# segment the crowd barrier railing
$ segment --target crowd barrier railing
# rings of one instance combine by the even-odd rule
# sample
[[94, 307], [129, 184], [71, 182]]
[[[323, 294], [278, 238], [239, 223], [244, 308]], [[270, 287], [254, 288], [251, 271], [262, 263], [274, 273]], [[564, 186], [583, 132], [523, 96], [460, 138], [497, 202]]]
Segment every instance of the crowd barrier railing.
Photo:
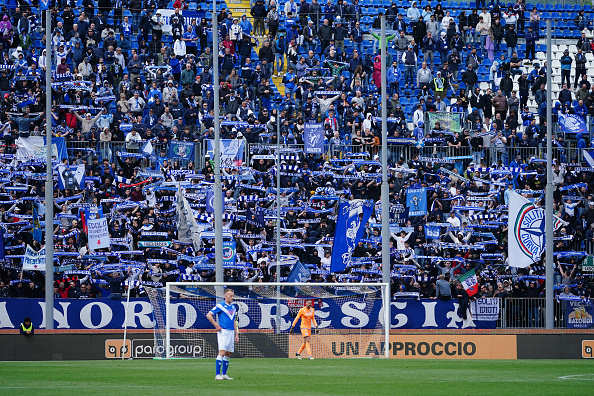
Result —
[[[503, 329], [518, 328], [544, 328], [546, 321], [546, 298], [516, 298], [510, 297], [501, 300], [501, 305], [499, 319], [496, 326]], [[555, 300], [554, 305], [554, 324], [555, 328], [562, 328], [566, 327], [565, 318], [565, 305], [563, 301], [560, 302]]]

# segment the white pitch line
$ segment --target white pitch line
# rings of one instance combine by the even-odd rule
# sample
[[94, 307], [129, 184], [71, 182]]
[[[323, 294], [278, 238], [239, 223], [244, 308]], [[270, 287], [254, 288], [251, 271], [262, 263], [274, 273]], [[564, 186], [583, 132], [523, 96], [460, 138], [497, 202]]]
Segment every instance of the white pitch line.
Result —
[[560, 379], [567, 380], [573, 379], [579, 377], [589, 376], [592, 378], [580, 378], [581, 380], [585, 380], [594, 381], [594, 374], [578, 374], [574, 375], [570, 375], [557, 377]]

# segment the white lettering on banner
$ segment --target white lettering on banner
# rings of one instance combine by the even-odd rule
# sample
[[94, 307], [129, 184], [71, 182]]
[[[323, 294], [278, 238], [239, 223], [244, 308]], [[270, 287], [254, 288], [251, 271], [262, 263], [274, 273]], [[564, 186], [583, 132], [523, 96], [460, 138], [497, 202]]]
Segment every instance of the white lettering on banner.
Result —
[[[81, 309], [80, 314], [80, 318], [81, 322], [85, 328], [94, 329], [99, 329], [104, 327], [108, 325], [111, 321], [113, 317], [113, 313], [111, 308], [107, 304], [100, 302], [93, 302], [86, 305]], [[100, 310], [100, 315], [101, 319], [98, 325], [93, 325], [91, 314], [94, 306], [97, 306]]]
[[93, 219], [87, 220], [88, 235], [89, 247], [92, 250], [109, 247], [110, 245], [110, 241], [108, 227], [106, 218], [100, 218], [98, 219]]
[[[321, 308], [315, 310], [315, 316], [322, 319], [327, 318], [330, 314], [330, 312], [326, 312], [322, 311], [323, 307], [319, 307]], [[318, 328], [322, 329], [330, 326], [332, 321], [330, 320], [315, 320], [318, 324]]]
[[[170, 327], [173, 329], [187, 329], [191, 327], [194, 323], [197, 317], [197, 313], [195, 308], [191, 304], [185, 303], [178, 303], [176, 304], [171, 304], [170, 319]], [[180, 306], [184, 308], [184, 314], [183, 316], [184, 322], [181, 326], [178, 322], [179, 316], [179, 308]]]
[[[360, 303], [353, 301], [348, 301], [341, 306], [342, 313], [346, 316], [341, 319], [341, 323], [345, 326], [351, 328], [360, 328], [364, 327], [368, 324], [369, 320], [368, 315], [361, 311], [366, 308], [366, 303]], [[353, 319], [357, 319], [359, 323], [355, 324], [353, 323]]]
[[[150, 329], [154, 327], [151, 304], [147, 301], [139, 300], [131, 300], [128, 309], [128, 316], [125, 317], [126, 303], [96, 300], [80, 301], [58, 300], [54, 309], [56, 328], [61, 329], [79, 328], [84, 329], [123, 328], [126, 323], [129, 328]], [[391, 329], [410, 327], [412, 323], [419, 328], [484, 328], [486, 321], [494, 322], [498, 317], [498, 300], [479, 299], [477, 308], [473, 307], [468, 313], [467, 320], [462, 320], [457, 313], [458, 304], [453, 301], [447, 304], [429, 300], [421, 301], [423, 309], [414, 301], [391, 302]], [[383, 307], [359, 301], [350, 301], [343, 303], [324, 303], [316, 311], [316, 318], [320, 328], [344, 328], [357, 329], [366, 327], [376, 319], [383, 325]], [[0, 328], [14, 328], [22, 319], [24, 311], [34, 319], [34, 324], [40, 328], [46, 328], [45, 319], [45, 302], [42, 300], [30, 301], [34, 308], [26, 308], [19, 300], [0, 300]], [[271, 329], [276, 328], [276, 303], [258, 303], [257, 307], [238, 300], [240, 328], [248, 328]], [[172, 303], [171, 308], [171, 329], [185, 329], [207, 324], [204, 317], [194, 305], [187, 303]], [[281, 303], [280, 312], [282, 318], [278, 326], [283, 331], [288, 330], [292, 320], [288, 306]], [[477, 318], [478, 312], [483, 312], [482, 318]], [[493, 320], [485, 319], [492, 316]]]
[[425, 313], [425, 320], [422, 326], [423, 327], [438, 327], [438, 325], [436, 321], [435, 312], [435, 308], [437, 304], [437, 302], [422, 302], [423, 307], [424, 305]]
[[[68, 320], [68, 307], [70, 304], [70, 302], [59, 302], [59, 304], [62, 308], [63, 312], [60, 311], [54, 307], [54, 321], [58, 323], [56, 329], [69, 329], [70, 327]], [[46, 328], [45, 317], [47, 316], [45, 315], [46, 303], [43, 301], [37, 302], [41, 308], [42, 314], [42, 321], [38, 328]]]
[[239, 309], [237, 314], [239, 323], [239, 328], [243, 328], [248, 327], [251, 321], [247, 313], [249, 311], [249, 307], [246, 303], [242, 302], [236, 302], [236, 305], [237, 303]]
[[459, 328], [456, 322], [462, 322], [462, 328], [476, 327], [473, 320], [469, 308], [467, 311], [467, 319], [463, 320], [463, 319], [459, 317], [458, 313], [459, 304], [454, 302], [454, 307], [453, 311], [448, 312], [446, 316], [451, 322], [446, 326], [449, 328]]
[[[273, 319], [278, 326], [276, 315], [276, 312], [273, 316], [272, 312], [272, 308], [275, 308], [275, 312], [276, 310], [276, 303], [270, 304], [258, 303], [261, 311], [261, 321], [258, 329], [273, 329], [272, 321]], [[283, 317], [289, 313], [289, 309], [287, 305], [281, 303], [280, 308], [281, 321], [280, 326], [281, 332], [290, 328], [291, 322], [285, 321]]]
[[[136, 328], [136, 317], [139, 320], [140, 328], [154, 328], [154, 323], [150, 316], [151, 316], [152, 312], [152, 307], [149, 302], [141, 301], [131, 301], [128, 303], [122, 300], [123, 307], [125, 311], [128, 305], [128, 310], [127, 315], [125, 315], [127, 319], [125, 324], [122, 324], [122, 328], [126, 327], [131, 328]], [[140, 312], [136, 312], [136, 306], [140, 306], [141, 308]]]
[[10, 317], [6, 308], [6, 302], [1, 302], [0, 305], [0, 328], [13, 328], [15, 327], [12, 322], [11, 323]]
[[[391, 328], [397, 328], [405, 326], [408, 321], [408, 317], [405, 315], [407, 314], [399, 313], [394, 316], [394, 319], [398, 322], [394, 325], [391, 325]], [[392, 302], [391, 305], [397, 309], [406, 309], [407, 305], [407, 302]], [[380, 321], [383, 321], [383, 315], [380, 315]]]

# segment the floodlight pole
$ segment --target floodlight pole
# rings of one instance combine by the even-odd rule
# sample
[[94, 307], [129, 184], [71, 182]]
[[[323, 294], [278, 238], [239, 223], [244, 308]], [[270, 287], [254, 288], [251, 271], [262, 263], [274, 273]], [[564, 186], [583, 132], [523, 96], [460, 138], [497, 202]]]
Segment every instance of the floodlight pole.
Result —
[[381, 155], [382, 167], [381, 202], [382, 212], [381, 220], [382, 252], [382, 282], [388, 284], [384, 290], [384, 322], [387, 330], [385, 333], [385, 357], [389, 358], [389, 331], [391, 327], [390, 302], [390, 242], [389, 191], [387, 161], [388, 152], [387, 145], [387, 68], [386, 20], [385, 15], [381, 15], [381, 33], [380, 37], [381, 59], [381, 95], [382, 141]]
[[[276, 165], [276, 183], [277, 187], [276, 192], [277, 219], [276, 220], [276, 281], [280, 283], [281, 253], [281, 210], [280, 199], [281, 177], [280, 173], [281, 151], [280, 126], [280, 102], [277, 106], [276, 122], [277, 126], [277, 142]], [[280, 295], [280, 286], [277, 286], [276, 319], [276, 331], [278, 334], [281, 330]]]
[[547, 111], [546, 115], [547, 129], [547, 152], [546, 156], [547, 162], [547, 180], [545, 194], [545, 214], [546, 224], [545, 228], [546, 252], [546, 278], [545, 291], [546, 305], [545, 317], [547, 329], [554, 329], [554, 304], [553, 251], [554, 247], [553, 234], [554, 231], [553, 226], [554, 222], [553, 217], [553, 195], [552, 172], [552, 87], [551, 83], [552, 77], [552, 57], [551, 20], [546, 20], [547, 34], [547, 66], [546, 70], [547, 86]]
[[46, 24], [45, 28], [46, 40], [46, 71], [45, 75], [46, 91], [46, 107], [45, 111], [46, 125], [46, 171], [45, 194], [45, 259], [46, 263], [45, 280], [45, 321], [46, 329], [54, 329], [54, 303], [53, 280], [54, 282], [53, 249], [54, 242], [53, 233], [53, 219], [54, 215], [53, 200], [53, 179], [52, 156], [52, 118], [51, 114], [52, 96], [51, 81], [52, 59], [51, 20], [51, 15], [50, 10], [46, 10]]
[[[216, 1], [213, 1], [212, 24], [213, 58], [213, 74], [214, 106], [214, 185], [214, 217], [215, 239], [215, 264], [216, 282], [224, 282], [222, 220], [223, 214], [222, 201], [221, 170], [220, 139], [219, 99], [219, 75], [218, 58], [219, 54], [218, 45], [218, 29], [217, 18]], [[222, 290], [217, 287], [217, 299], [222, 299]]]

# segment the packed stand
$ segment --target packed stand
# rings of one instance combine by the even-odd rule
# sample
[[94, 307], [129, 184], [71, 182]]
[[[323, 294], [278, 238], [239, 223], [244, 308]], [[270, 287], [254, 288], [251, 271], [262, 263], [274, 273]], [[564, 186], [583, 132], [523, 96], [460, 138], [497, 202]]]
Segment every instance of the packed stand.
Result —
[[[395, 4], [377, 12], [386, 15], [389, 32], [386, 43], [379, 42], [379, 18], [371, 18], [370, 5], [341, 0], [321, 6], [318, 1], [254, 2], [249, 15], [236, 16], [224, 9], [218, 14], [220, 103], [214, 104], [210, 19], [186, 19], [179, 7], [166, 21], [159, 10], [167, 4], [130, 2], [120, 14], [120, 2], [99, 1], [97, 6], [86, 0], [80, 5], [56, 4], [52, 11], [52, 113], [45, 115], [45, 34], [39, 8], [7, 2], [0, 16], [2, 116], [2, 219], [5, 259], [0, 272], [0, 297], [44, 297], [44, 276], [38, 271], [20, 271], [26, 248], [41, 249], [40, 240], [31, 231], [44, 197], [45, 165], [41, 157], [25, 158], [18, 153], [30, 140], [44, 136], [46, 115], [51, 119], [53, 135], [67, 146], [67, 155], [55, 154], [54, 179], [59, 180], [58, 167], [84, 165], [84, 184], [71, 183], [54, 192], [54, 232], [57, 256], [54, 293], [57, 298], [119, 297], [130, 285], [131, 297], [144, 295], [143, 288], [178, 280], [205, 281], [214, 280], [213, 206], [209, 202], [214, 176], [212, 158], [203, 156], [207, 142], [214, 137], [214, 105], [222, 110], [221, 136], [249, 149], [249, 157], [223, 164], [225, 238], [236, 242], [235, 264], [225, 266], [225, 281], [275, 281], [276, 190], [281, 188], [283, 280], [297, 260], [311, 268], [311, 282], [375, 282], [381, 280], [380, 144], [385, 137], [389, 143], [389, 203], [396, 214], [389, 243], [393, 291], [427, 298], [454, 299], [461, 293], [455, 280], [470, 270], [477, 271], [482, 297], [539, 297], [544, 286], [542, 261], [522, 271], [508, 267], [506, 204], [512, 189], [543, 206], [546, 177], [541, 149], [546, 145], [546, 64], [535, 60], [537, 49], [543, 52], [541, 11], [527, 9], [521, 1], [503, 8], [462, 9], [462, 3], [402, 7]], [[555, 132], [555, 209], [563, 224], [555, 233], [557, 293], [591, 297], [592, 286], [580, 270], [586, 252], [593, 253], [594, 207], [592, 173], [581, 152], [589, 146], [588, 136], [567, 137]], [[555, 110], [584, 117], [594, 115], [594, 92], [584, 68], [591, 50], [588, 34], [591, 13], [576, 12], [571, 22], [586, 32], [577, 39], [576, 52], [559, 57], [562, 84]], [[355, 265], [336, 275], [329, 272], [339, 199], [373, 199], [376, 209], [366, 228], [366, 234], [353, 253]], [[198, 246], [179, 235], [178, 189], [183, 188], [203, 236]], [[95, 215], [108, 218], [111, 247], [89, 251], [86, 220]], [[388, 135], [381, 135], [380, 48], [387, 46]], [[427, 215], [403, 217], [408, 188], [427, 188]], [[305, 128], [308, 123], [324, 124], [323, 154], [303, 153]], [[195, 158], [177, 155], [181, 141], [191, 146]], [[276, 169], [277, 129], [285, 150]], [[442, 113], [457, 114], [457, 125]], [[281, 186], [276, 186], [277, 171], [281, 172]], [[282, 79], [276, 88], [273, 77]]]

